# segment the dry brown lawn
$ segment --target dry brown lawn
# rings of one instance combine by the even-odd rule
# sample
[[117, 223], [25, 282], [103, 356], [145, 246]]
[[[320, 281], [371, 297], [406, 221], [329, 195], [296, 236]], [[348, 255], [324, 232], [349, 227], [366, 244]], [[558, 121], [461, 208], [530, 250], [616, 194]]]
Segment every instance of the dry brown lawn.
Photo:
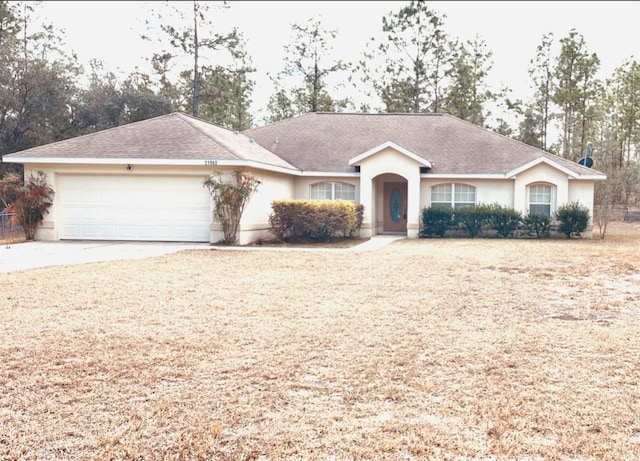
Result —
[[640, 458], [640, 226], [611, 224], [606, 240], [576, 240], [426, 239], [396, 242], [374, 253], [195, 250], [144, 260], [87, 264], [0, 274], [1, 361], [0, 370], [0, 460], [635, 460]]

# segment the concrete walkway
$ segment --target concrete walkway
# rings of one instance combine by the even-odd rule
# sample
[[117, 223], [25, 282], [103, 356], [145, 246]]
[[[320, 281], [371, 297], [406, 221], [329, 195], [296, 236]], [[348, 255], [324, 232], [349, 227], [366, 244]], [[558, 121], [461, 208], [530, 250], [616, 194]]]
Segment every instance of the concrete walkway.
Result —
[[386, 246], [394, 241], [407, 238], [405, 236], [391, 235], [377, 235], [364, 242], [355, 246], [344, 248], [315, 248], [311, 246], [307, 247], [284, 247], [262, 246], [211, 246], [212, 249], [224, 251], [271, 251], [294, 252], [335, 252], [342, 253], [370, 251], [374, 251]]
[[363, 243], [353, 247], [329, 249], [323, 248], [298, 248], [214, 246], [208, 243], [194, 243], [132, 242], [76, 241], [58, 241], [52, 242], [34, 241], [0, 246], [0, 273], [4, 273], [35, 268], [59, 265], [67, 265], [106, 261], [143, 259], [186, 250], [252, 251], [267, 251], [350, 252], [375, 251], [397, 240], [406, 238], [403, 236], [378, 235]]

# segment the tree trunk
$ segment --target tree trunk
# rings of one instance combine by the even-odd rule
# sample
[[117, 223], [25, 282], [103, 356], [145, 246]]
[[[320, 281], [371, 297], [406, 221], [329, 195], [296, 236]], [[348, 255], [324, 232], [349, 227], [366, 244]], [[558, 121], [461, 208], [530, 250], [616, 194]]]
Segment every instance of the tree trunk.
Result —
[[193, 116], [197, 118], [199, 114], [198, 108], [199, 104], [199, 81], [200, 79], [198, 67], [198, 23], [197, 19], [198, 15], [198, 7], [197, 0], [194, 0], [193, 4], [194, 14], [194, 66], [193, 89], [194, 93], [193, 98]]

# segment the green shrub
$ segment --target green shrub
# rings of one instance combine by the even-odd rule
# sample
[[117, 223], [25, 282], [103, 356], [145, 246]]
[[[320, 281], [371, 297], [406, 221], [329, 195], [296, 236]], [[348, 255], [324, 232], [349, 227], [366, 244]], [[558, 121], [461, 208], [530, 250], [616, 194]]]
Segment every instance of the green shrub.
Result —
[[499, 236], [506, 238], [508, 237], [517, 230], [520, 224], [522, 217], [521, 213], [512, 208], [503, 207], [501, 204], [494, 204], [487, 207], [487, 221], [491, 228], [495, 230]]
[[213, 216], [214, 220], [222, 225], [223, 235], [221, 242], [228, 245], [235, 244], [238, 238], [238, 232], [240, 228], [240, 221], [245, 208], [251, 197], [257, 190], [261, 182], [251, 174], [237, 170], [232, 172], [228, 175], [219, 172], [212, 174], [202, 182], [204, 187], [208, 189], [213, 202]]
[[453, 210], [440, 206], [431, 206], [433, 207], [423, 208], [422, 213], [422, 229], [420, 235], [422, 237], [434, 236], [434, 235], [442, 238], [449, 229], [456, 225], [453, 214]]
[[489, 208], [485, 205], [479, 204], [479, 205], [457, 209], [454, 214], [456, 222], [462, 224], [472, 238], [480, 235], [483, 226], [488, 222]]
[[292, 200], [286, 201], [282, 200], [272, 202], [272, 212], [269, 217], [269, 221], [271, 228], [271, 232], [279, 239], [283, 241], [289, 240], [293, 235], [297, 235], [298, 231], [296, 228], [296, 203]]
[[555, 213], [555, 217], [559, 222], [558, 230], [569, 238], [574, 235], [578, 237], [587, 229], [590, 217], [590, 212], [588, 208], [579, 204], [578, 202], [573, 202], [559, 206]]
[[522, 226], [525, 234], [531, 236], [535, 235], [538, 239], [549, 237], [551, 230], [551, 217], [543, 214], [529, 214], [522, 219]]
[[360, 230], [362, 226], [364, 214], [364, 205], [362, 204], [356, 204], [355, 206], [356, 220], [355, 226], [351, 229], [348, 235], [348, 237], [354, 237], [356, 232]]
[[35, 176], [32, 172], [27, 180], [23, 181], [21, 177], [13, 173], [7, 173], [0, 183], [0, 211], [4, 210], [13, 215], [12, 220], [14, 225], [22, 227], [27, 240], [34, 240], [37, 229], [42, 222], [46, 213], [53, 204], [54, 191], [48, 184], [46, 173], [38, 170]]
[[361, 227], [364, 207], [349, 201], [335, 200], [312, 201], [302, 200], [281, 200], [272, 202], [272, 213], [269, 218], [271, 230], [280, 240], [287, 241], [313, 240], [323, 242], [342, 237], [352, 237]]

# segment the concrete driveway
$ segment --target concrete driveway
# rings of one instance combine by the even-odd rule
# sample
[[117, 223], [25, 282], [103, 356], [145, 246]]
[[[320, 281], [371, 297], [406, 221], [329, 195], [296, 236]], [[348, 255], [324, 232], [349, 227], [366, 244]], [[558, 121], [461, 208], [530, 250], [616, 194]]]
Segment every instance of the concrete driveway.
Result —
[[175, 243], [153, 242], [114, 242], [92, 241], [57, 241], [51, 242], [33, 241], [0, 246], [0, 273], [50, 266], [75, 264], [119, 260], [139, 259], [167, 254], [190, 249], [212, 249], [211, 245], [207, 243]]
[[168, 254], [191, 249], [199, 250], [262, 251], [313, 251], [346, 252], [374, 251], [406, 236], [378, 235], [355, 247], [339, 249], [252, 247], [229, 247], [212, 245], [208, 243], [152, 242], [94, 241], [33, 241], [0, 246], [0, 273], [4, 273], [35, 268], [59, 265], [68, 265], [106, 261], [140, 259]]

